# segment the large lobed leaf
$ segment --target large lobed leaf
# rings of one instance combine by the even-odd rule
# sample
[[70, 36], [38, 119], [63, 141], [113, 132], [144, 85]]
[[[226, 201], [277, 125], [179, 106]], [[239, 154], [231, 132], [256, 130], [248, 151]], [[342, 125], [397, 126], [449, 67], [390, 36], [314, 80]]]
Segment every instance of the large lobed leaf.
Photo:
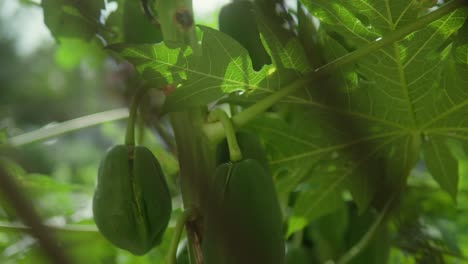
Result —
[[[286, 123], [281, 119], [271, 119], [253, 123], [251, 127], [266, 139], [272, 166], [284, 176], [279, 178], [279, 192], [284, 195], [298, 186], [299, 196], [292, 212], [289, 233], [299, 230], [309, 222], [337, 207], [336, 199], [342, 195], [344, 190], [349, 190], [362, 213], [371, 203], [379, 208], [389, 199], [403, 190], [408, 175], [419, 159], [421, 150], [428, 170], [443, 189], [456, 199], [458, 180], [458, 162], [449, 143], [454, 142], [466, 150], [468, 129], [466, 118], [468, 103], [468, 65], [466, 40], [462, 32], [466, 30], [466, 10], [458, 10], [442, 18], [396, 42], [355, 62], [352, 67], [342, 68], [301, 94], [289, 98], [283, 102], [288, 102], [294, 113]], [[303, 4], [321, 21], [321, 31], [326, 60], [332, 61], [354, 50], [362, 47], [412, 22], [426, 11], [426, 7], [414, 5], [415, 1], [377, 1], [303, 0]]]
[[[407, 176], [419, 158], [420, 149], [422, 149], [427, 167], [441, 187], [456, 198], [458, 177], [457, 162], [446, 142], [448, 138], [458, 140], [460, 144], [466, 145], [466, 118], [468, 97], [467, 62], [459, 59], [466, 50], [466, 46], [454, 46], [452, 36], [460, 29], [466, 18], [466, 10], [458, 10], [430, 24], [422, 30], [415, 32], [396, 42], [355, 62], [354, 68], [340, 69], [341, 80], [328, 81], [313, 89], [311, 99], [296, 97], [297, 109], [308, 114], [299, 118], [298, 124], [309, 122], [295, 131], [315, 136], [316, 140], [308, 141], [315, 146], [306, 151], [299, 150], [294, 155], [288, 154], [287, 162], [307, 162], [319, 160], [337, 151], [338, 156], [345, 154], [344, 160], [338, 158], [334, 165], [338, 168], [345, 168], [345, 173], [337, 169], [342, 176], [328, 184], [337, 192], [341, 192], [338, 181], [343, 182], [362, 210], [372, 202], [377, 206], [404, 187]], [[327, 59], [331, 61], [354, 49], [359, 48], [413, 22], [425, 9], [411, 1], [319, 1], [303, 0], [309, 11], [321, 20]], [[327, 134], [318, 132], [317, 127], [326, 127]], [[284, 156], [272, 163], [286, 163]], [[297, 214], [303, 214], [308, 212], [300, 209]], [[314, 168], [310, 173], [316, 173]]]

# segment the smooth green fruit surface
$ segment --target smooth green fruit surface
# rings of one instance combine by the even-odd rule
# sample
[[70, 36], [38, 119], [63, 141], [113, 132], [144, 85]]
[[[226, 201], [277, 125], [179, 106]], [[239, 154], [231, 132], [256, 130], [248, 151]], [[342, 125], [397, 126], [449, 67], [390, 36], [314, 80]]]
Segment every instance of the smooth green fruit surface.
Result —
[[282, 224], [282, 217], [272, 178], [265, 168], [257, 160], [247, 159], [239, 162], [223, 164], [217, 167], [212, 193], [212, 204], [207, 211], [205, 217], [203, 243], [203, 251], [206, 264], [237, 264], [241, 263], [248, 264], [260, 263], [281, 264], [285, 263], [285, 255]]
[[93, 199], [93, 213], [95, 222], [102, 235], [117, 247], [127, 250], [136, 255], [143, 255], [160, 242], [169, 220], [171, 212], [171, 197], [160, 164], [148, 148], [140, 146], [135, 147], [123, 145], [118, 145], [109, 149], [99, 167], [97, 183]]
[[286, 255], [286, 264], [309, 264], [316, 263], [311, 257], [309, 253], [305, 248], [301, 247], [294, 247], [290, 249], [289, 250]]

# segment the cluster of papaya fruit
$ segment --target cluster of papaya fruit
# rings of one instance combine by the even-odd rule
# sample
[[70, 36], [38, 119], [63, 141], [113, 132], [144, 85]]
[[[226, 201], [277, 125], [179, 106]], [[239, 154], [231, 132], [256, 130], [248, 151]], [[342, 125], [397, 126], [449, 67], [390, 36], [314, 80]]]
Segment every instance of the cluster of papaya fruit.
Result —
[[[255, 135], [245, 132], [235, 132], [231, 127], [227, 131], [227, 139], [219, 144], [217, 150], [217, 166], [210, 190], [214, 203], [213, 210], [207, 210], [204, 215], [204, 232], [202, 245], [205, 263], [274, 263], [282, 264], [285, 260], [282, 221], [282, 216], [272, 178], [270, 174], [266, 156], [258, 139]], [[142, 146], [134, 146], [131, 132], [133, 125], [127, 127], [127, 142], [123, 145], [116, 145], [109, 149], [100, 164], [95, 192], [93, 199], [93, 210], [95, 223], [103, 236], [116, 246], [137, 255], [143, 255], [160, 243], [171, 214], [171, 196], [160, 165], [150, 150]], [[237, 158], [233, 158], [231, 149], [233, 144], [240, 154]], [[230, 121], [226, 114], [219, 109], [212, 112], [225, 116], [225, 123]]]
[[[216, 170], [210, 186], [211, 203], [204, 212], [202, 244], [203, 257], [206, 264], [219, 264], [258, 263], [285, 264], [285, 248], [283, 236], [283, 224], [281, 211], [267, 159], [259, 139], [254, 135], [244, 131], [236, 132], [228, 125], [230, 121], [226, 114], [215, 110], [216, 115], [224, 126], [228, 138], [217, 146]], [[150, 150], [143, 146], [135, 146], [133, 136], [136, 105], [131, 105], [130, 115], [125, 144], [115, 146], [109, 149], [100, 164], [95, 192], [93, 199], [93, 211], [95, 223], [103, 236], [113, 244], [136, 255], [143, 255], [160, 243], [169, 221], [172, 209], [169, 190], [159, 163]], [[254, 69], [258, 69], [271, 61], [262, 44], [256, 27], [252, 27], [255, 17], [249, 15], [244, 22], [250, 25], [246, 27], [238, 23], [238, 14], [252, 11], [252, 4], [247, 1], [238, 1], [225, 6], [220, 12], [220, 30], [234, 38], [247, 49], [252, 59]], [[232, 147], [238, 150], [238, 156], [232, 157]], [[246, 35], [245, 29], [253, 30]]]

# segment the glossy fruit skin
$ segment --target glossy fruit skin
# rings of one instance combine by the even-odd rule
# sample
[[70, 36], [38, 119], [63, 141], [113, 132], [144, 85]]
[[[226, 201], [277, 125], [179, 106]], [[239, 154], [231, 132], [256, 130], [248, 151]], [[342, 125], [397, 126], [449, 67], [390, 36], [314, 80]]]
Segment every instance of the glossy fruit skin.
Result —
[[113, 244], [136, 255], [142, 255], [146, 253], [152, 248], [160, 243], [164, 232], [168, 224], [171, 212], [171, 196], [160, 165], [150, 150], [141, 146], [135, 146], [118, 145], [109, 149], [99, 167], [97, 183], [93, 199], [93, 213], [95, 222], [101, 234]]
[[[244, 159], [253, 159], [258, 161], [265, 169], [269, 170], [269, 165], [268, 160], [262, 145], [258, 137], [254, 134], [250, 132], [244, 131], [236, 131], [236, 136], [239, 147], [242, 151], [242, 155]], [[220, 144], [218, 144], [216, 156], [216, 164], [219, 165], [230, 162], [228, 144], [225, 138]]]
[[305, 248], [299, 247], [293, 247], [287, 252], [286, 257], [286, 264], [310, 264], [315, 263]]
[[213, 206], [209, 209], [205, 215], [203, 242], [202, 246], [206, 264], [237, 264], [241, 263], [250, 264], [258, 263], [285, 264], [285, 255], [282, 222], [282, 216], [275, 189], [271, 176], [267, 171], [258, 161], [251, 159], [246, 159], [239, 162], [223, 164], [217, 167], [212, 193]]

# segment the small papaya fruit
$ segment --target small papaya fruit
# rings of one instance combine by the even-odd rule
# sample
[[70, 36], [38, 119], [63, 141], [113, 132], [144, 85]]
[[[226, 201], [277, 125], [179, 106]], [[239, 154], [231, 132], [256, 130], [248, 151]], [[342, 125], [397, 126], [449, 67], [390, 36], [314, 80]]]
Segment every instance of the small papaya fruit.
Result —
[[117, 145], [109, 149], [100, 164], [98, 173], [97, 184], [93, 198], [93, 213], [95, 222], [99, 230], [104, 237], [116, 246], [137, 255], [143, 255], [159, 243], [168, 224], [171, 212], [171, 196], [160, 165], [150, 150], [142, 146]]
[[293, 247], [288, 250], [288, 251], [286, 255], [286, 264], [310, 264], [315, 263], [315, 262], [308, 251], [303, 247]]
[[212, 196], [213, 206], [210, 206], [205, 216], [203, 241], [202, 248], [206, 264], [237, 264], [241, 263], [250, 264], [258, 263], [285, 264], [285, 255], [282, 222], [282, 216], [275, 189], [271, 176], [264, 167], [255, 159], [244, 159], [238, 162], [227, 162], [217, 167], [212, 190]]

